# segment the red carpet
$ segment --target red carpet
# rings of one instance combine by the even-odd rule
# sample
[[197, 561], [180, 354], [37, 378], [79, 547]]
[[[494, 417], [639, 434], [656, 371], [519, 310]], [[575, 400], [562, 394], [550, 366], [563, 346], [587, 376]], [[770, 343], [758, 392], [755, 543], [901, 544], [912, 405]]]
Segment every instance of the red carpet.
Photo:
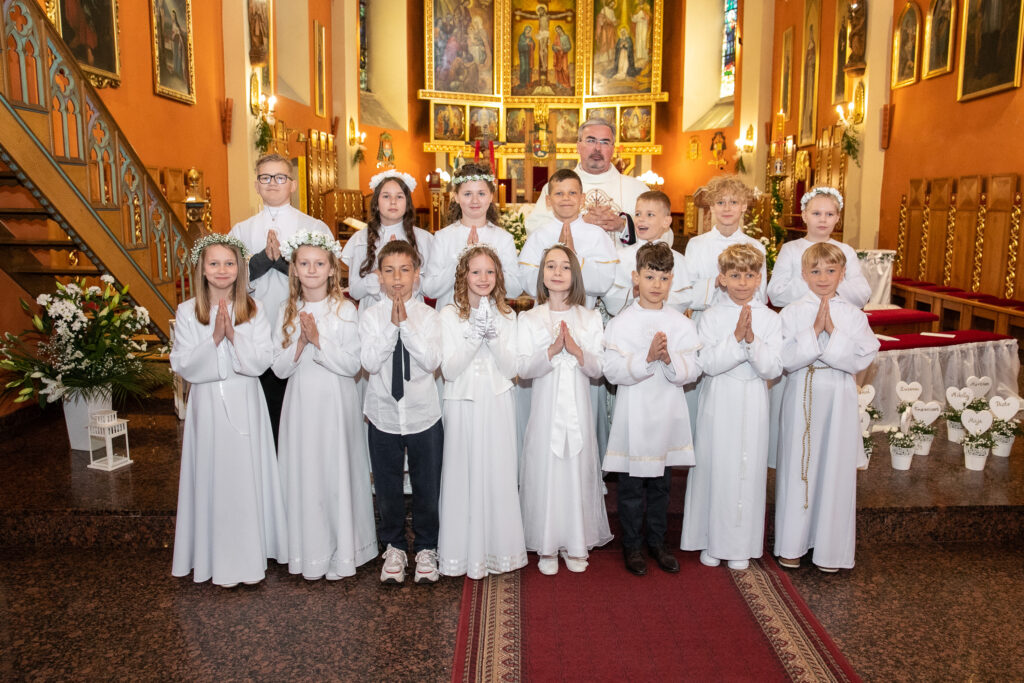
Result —
[[466, 583], [452, 681], [661, 680], [851, 681], [860, 680], [771, 559], [755, 563], [744, 573], [700, 565], [696, 553], [677, 552], [683, 570], [674, 576], [660, 571], [652, 563], [646, 576], [637, 578], [624, 570], [618, 549], [593, 551], [589, 569], [584, 574], [571, 574], [562, 565], [558, 576], [541, 576], [531, 554], [531, 565], [520, 572]]

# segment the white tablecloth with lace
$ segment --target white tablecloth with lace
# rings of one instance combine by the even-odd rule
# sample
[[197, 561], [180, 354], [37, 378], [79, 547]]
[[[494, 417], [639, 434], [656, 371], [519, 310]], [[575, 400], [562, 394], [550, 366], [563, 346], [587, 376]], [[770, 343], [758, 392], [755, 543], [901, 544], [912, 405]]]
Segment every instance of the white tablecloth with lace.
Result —
[[896, 252], [892, 250], [866, 250], [857, 252], [862, 272], [871, 286], [871, 296], [868, 304], [879, 305], [885, 305], [891, 303], [891, 290], [893, 271]]

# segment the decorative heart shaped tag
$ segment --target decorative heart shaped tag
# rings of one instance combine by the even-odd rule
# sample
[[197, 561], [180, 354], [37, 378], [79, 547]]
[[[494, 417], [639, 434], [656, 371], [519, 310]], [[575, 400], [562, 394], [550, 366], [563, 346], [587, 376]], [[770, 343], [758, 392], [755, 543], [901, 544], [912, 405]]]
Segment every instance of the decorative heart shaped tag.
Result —
[[867, 412], [862, 410], [859, 415], [860, 419], [860, 424], [862, 433], [868, 431], [870, 424], [870, 417]]
[[900, 429], [904, 434], [910, 434], [910, 428], [913, 418], [911, 414], [912, 410], [907, 410], [900, 414], [900, 419], [899, 423]]
[[965, 387], [961, 388], [953, 387], [949, 387], [946, 391], [946, 396], [948, 404], [955, 410], [963, 410], [970, 402], [973, 398], [973, 394], [969, 388]]
[[993, 419], [993, 415], [989, 410], [976, 411], [969, 409], [965, 409], [961, 415], [961, 421], [965, 429], [972, 434], [977, 435], [984, 433], [991, 427]]
[[925, 402], [918, 400], [912, 405], [912, 411], [914, 419], [927, 425], [932, 424], [940, 415], [942, 408], [941, 404], [936, 401]]
[[901, 381], [896, 384], [896, 393], [901, 402], [912, 403], [919, 398], [922, 392], [922, 385], [917, 381], [909, 383]]
[[871, 402], [875, 396], [876, 392], [874, 387], [871, 385], [865, 385], [858, 388], [858, 401], [860, 409], [866, 408]]
[[978, 377], [972, 376], [967, 378], [967, 386], [971, 391], [974, 398], [983, 398], [987, 396], [992, 387], [992, 381], [990, 377], [986, 376]]
[[989, 401], [990, 410], [996, 418], [1004, 421], [1012, 419], [1020, 409], [1020, 400], [1012, 396], [1005, 398], [994, 396]]

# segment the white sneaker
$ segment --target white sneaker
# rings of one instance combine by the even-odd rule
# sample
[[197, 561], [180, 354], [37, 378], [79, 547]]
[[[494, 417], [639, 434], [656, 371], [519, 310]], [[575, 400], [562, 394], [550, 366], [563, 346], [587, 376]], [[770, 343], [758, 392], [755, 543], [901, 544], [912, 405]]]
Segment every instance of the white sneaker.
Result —
[[573, 572], [580, 573], [585, 571], [588, 566], [588, 562], [587, 558], [574, 558], [569, 556], [566, 551], [561, 551], [560, 555], [565, 563], [568, 570]]
[[556, 554], [551, 556], [539, 556], [538, 563], [538, 569], [542, 574], [549, 575], [556, 575], [558, 572], [558, 559]]
[[728, 568], [732, 570], [741, 571], [749, 569], [749, 560], [729, 560], [728, 563]]
[[703, 565], [711, 567], [716, 567], [720, 565], [720, 560], [711, 556], [706, 550], [702, 550], [700, 556], [700, 561]]
[[389, 544], [383, 554], [384, 561], [380, 577], [381, 583], [390, 584], [400, 584], [404, 582], [405, 572], [408, 562], [407, 553]]
[[438, 554], [436, 550], [430, 549], [425, 549], [418, 552], [415, 557], [416, 563], [414, 582], [418, 584], [423, 583], [433, 583], [437, 582], [439, 578], [438, 563]]

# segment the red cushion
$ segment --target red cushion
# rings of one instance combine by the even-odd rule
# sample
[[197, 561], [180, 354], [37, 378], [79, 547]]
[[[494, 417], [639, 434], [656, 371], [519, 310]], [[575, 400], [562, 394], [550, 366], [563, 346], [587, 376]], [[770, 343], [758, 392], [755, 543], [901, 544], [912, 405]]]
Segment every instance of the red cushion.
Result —
[[926, 323], [938, 320], [938, 316], [930, 312], [900, 308], [902, 309], [886, 309], [865, 311], [870, 326], [875, 327], [888, 325]]
[[954, 338], [940, 337], [918, 334], [906, 334], [896, 336], [897, 341], [880, 340], [882, 351], [917, 348], [950, 346], [969, 343], [986, 342], [1009, 339], [1014, 337], [976, 330], [962, 330], [943, 334], [952, 334]]

